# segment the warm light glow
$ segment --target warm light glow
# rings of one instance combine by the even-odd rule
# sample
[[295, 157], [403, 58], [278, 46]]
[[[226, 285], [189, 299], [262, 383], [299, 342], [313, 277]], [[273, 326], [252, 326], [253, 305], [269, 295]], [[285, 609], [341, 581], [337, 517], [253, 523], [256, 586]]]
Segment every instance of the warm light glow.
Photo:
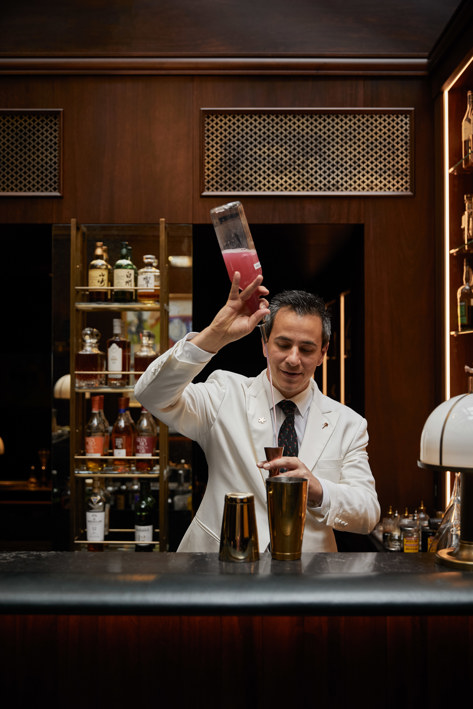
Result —
[[345, 404], [345, 293], [340, 294], [340, 403]]
[[[444, 156], [443, 176], [444, 190], [444, 242], [443, 246], [444, 258], [444, 360], [445, 367], [444, 388], [444, 399], [448, 400], [451, 396], [450, 377], [451, 357], [450, 344], [450, 305], [449, 301], [450, 295], [450, 277], [449, 273], [450, 259], [450, 245], [449, 172], [450, 161], [449, 152], [449, 126], [448, 95], [450, 90], [456, 83], [459, 78], [473, 61], [473, 56], [463, 65], [455, 76], [445, 85], [443, 93], [443, 138]], [[444, 509], [446, 509], [451, 496], [451, 471], [446, 471]]]

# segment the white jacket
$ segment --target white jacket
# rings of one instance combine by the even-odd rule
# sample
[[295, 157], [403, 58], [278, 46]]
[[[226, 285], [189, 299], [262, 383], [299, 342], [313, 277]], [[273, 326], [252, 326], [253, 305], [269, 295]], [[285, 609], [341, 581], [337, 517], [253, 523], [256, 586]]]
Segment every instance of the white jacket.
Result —
[[[265, 480], [267, 472], [259, 469], [256, 463], [265, 459], [264, 447], [271, 444], [273, 437], [271, 418], [263, 382], [267, 370], [252, 378], [221, 370], [214, 371], [205, 382], [191, 383], [206, 363], [196, 364], [182, 359], [183, 339], [151, 364], [135, 386], [136, 399], [156, 417], [185, 436], [197, 442], [204, 451], [208, 466], [208, 481], [204, 497], [177, 551], [218, 552], [225, 496], [229, 492], [245, 492], [254, 494], [260, 552], [264, 551], [269, 543]], [[365, 419], [351, 409], [321, 394], [315, 382], [311, 380], [314, 396], [298, 457], [314, 475], [324, 480], [329, 499], [318, 508], [308, 507], [303, 542], [303, 552], [337, 552], [333, 529], [364, 534], [370, 533], [379, 520], [380, 509], [366, 450], [368, 442], [367, 424]]]

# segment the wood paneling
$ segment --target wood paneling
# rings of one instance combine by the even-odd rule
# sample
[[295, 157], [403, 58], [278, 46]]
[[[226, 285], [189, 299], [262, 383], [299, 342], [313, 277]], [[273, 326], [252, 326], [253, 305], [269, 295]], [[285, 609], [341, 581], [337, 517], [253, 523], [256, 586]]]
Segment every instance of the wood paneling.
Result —
[[99, 3], [70, 0], [66, 4], [56, 0], [48, 0], [40, 4], [32, 0], [13, 1], [3, 0], [0, 15], [0, 46], [2, 56], [121, 56], [125, 55], [222, 56], [261, 56], [288, 55], [323, 56], [372, 55], [390, 56], [399, 55], [426, 56], [460, 1], [458, 0], [372, 0], [333, 0], [329, 2], [301, 2], [289, 4], [284, 0], [259, 0], [256, 4], [248, 0], [201, 0], [198, 4], [192, 0], [123, 0]]
[[0, 81], [0, 106], [5, 107], [62, 108], [64, 113], [64, 196], [60, 198], [0, 198], [0, 223], [67, 223], [73, 216], [83, 223], [151, 223], [163, 216], [171, 223], [209, 224], [209, 210], [223, 200], [200, 197], [200, 112], [203, 107], [327, 107], [414, 108], [415, 118], [415, 194], [411, 197], [248, 197], [243, 200], [249, 224], [362, 224], [365, 249], [365, 409], [370, 435], [369, 453], [383, 510], [389, 504], [414, 508], [422, 498], [429, 508], [433, 503], [432, 475], [416, 468], [422, 425], [435, 404], [436, 356], [434, 334], [435, 253], [433, 246], [433, 172], [430, 158], [433, 150], [432, 103], [426, 79], [337, 79], [302, 77], [150, 77], [138, 76], [6, 77]]
[[5, 616], [1, 618], [0, 678], [11, 709], [27, 707], [40, 696], [47, 697], [49, 707], [81, 708], [85, 705], [122, 707], [169, 703], [182, 707], [237, 709], [242, 706], [263, 709], [313, 702], [339, 707], [352, 705], [355, 697], [369, 706], [381, 703], [387, 709], [398, 709], [400, 701], [409, 707], [421, 704], [437, 708], [450, 704], [455, 693], [472, 691], [472, 672], [473, 621], [471, 617], [373, 616], [292, 617], [230, 616], [182, 617], [120, 616]]

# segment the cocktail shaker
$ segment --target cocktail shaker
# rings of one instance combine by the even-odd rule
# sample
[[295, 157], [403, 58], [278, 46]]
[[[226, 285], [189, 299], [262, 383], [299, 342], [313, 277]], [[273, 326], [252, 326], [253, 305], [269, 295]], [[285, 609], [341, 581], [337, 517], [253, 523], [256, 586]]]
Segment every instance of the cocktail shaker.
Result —
[[274, 477], [268, 477], [266, 481], [268, 516], [270, 535], [270, 548], [272, 558], [278, 560], [296, 560], [301, 558], [303, 536], [306, 516], [307, 505], [308, 479], [304, 478], [287, 477], [281, 475]]
[[251, 562], [259, 559], [259, 546], [254, 501], [254, 497], [251, 493], [230, 492], [225, 495], [224, 509], [222, 522], [219, 557], [220, 561], [243, 562]]

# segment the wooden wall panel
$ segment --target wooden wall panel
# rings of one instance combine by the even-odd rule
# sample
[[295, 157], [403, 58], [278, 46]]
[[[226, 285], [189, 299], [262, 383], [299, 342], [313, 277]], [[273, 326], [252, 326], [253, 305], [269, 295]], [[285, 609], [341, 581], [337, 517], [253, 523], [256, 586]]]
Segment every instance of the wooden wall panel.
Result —
[[112, 76], [3, 76], [0, 81], [0, 108], [62, 108], [64, 112], [64, 196], [60, 198], [0, 198], [0, 223], [67, 223], [73, 216], [82, 222], [154, 222], [163, 216], [171, 223], [209, 224], [209, 208], [228, 200], [200, 197], [200, 109], [218, 107], [269, 107], [290, 108], [317, 107], [375, 107], [415, 108], [415, 195], [411, 197], [251, 197], [242, 199], [250, 224], [363, 224], [365, 243], [365, 409], [370, 435], [369, 453], [383, 510], [389, 505], [416, 507], [422, 498], [429, 508], [434, 503], [431, 474], [416, 468], [422, 425], [436, 403], [437, 362], [434, 337], [435, 255], [433, 245], [433, 154], [432, 103], [426, 78], [333, 78], [312, 76], [262, 77], [220, 77]]
[[340, 707], [352, 704], [354, 697], [370, 706], [381, 702], [386, 709], [398, 709], [400, 701], [410, 707], [422, 703], [437, 708], [450, 704], [456, 687], [467, 693], [472, 691], [472, 618], [467, 616], [449, 617], [392, 616], [366, 617], [331, 616], [313, 617], [209, 616], [205, 617], [101, 616], [47, 616], [2, 616], [0, 626], [3, 641], [0, 651], [0, 678], [11, 709], [22, 709], [34, 703], [38, 696], [47, 697], [49, 707], [83, 708], [84, 704], [122, 707], [170, 703], [182, 707], [238, 709], [243, 706], [261, 709], [315, 702]]
[[[417, 467], [420, 437], [424, 422], [436, 403], [435, 298], [435, 259], [433, 217], [433, 166], [431, 160], [433, 149], [432, 105], [427, 82], [410, 80], [379, 80], [355, 79], [348, 80], [286, 79], [226, 79], [210, 78], [197, 81], [194, 102], [195, 150], [198, 144], [197, 118], [200, 108], [270, 107], [413, 107], [415, 111], [415, 193], [413, 197], [242, 197], [249, 223], [363, 224], [365, 237], [365, 412], [368, 421], [370, 437], [369, 453], [383, 509], [388, 505], [416, 507], [422, 498], [429, 507], [433, 504], [433, 475]], [[194, 222], [208, 222], [208, 209], [226, 200], [215, 198], [196, 198]], [[198, 185], [199, 175], [196, 171], [193, 185]]]
[[192, 167], [192, 138], [189, 128], [192, 81], [185, 78], [127, 77], [111, 78], [89, 76], [83, 77], [6, 78], [0, 82], [0, 107], [5, 108], [62, 108], [64, 112], [64, 198], [0, 198], [0, 221], [62, 223], [76, 217], [83, 222], [156, 222], [164, 214], [169, 221], [191, 221]]

